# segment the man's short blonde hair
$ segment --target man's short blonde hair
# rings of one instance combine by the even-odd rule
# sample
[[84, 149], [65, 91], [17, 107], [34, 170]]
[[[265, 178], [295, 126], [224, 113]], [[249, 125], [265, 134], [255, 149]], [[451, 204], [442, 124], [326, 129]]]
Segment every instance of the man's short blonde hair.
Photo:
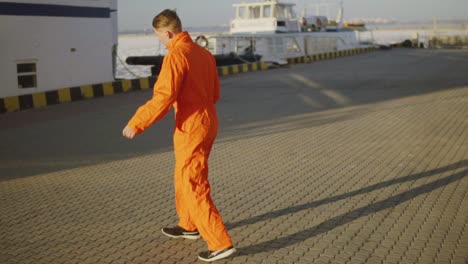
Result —
[[153, 25], [153, 28], [157, 29], [166, 27], [175, 32], [181, 32], [182, 30], [182, 24], [176, 12], [172, 10], [166, 9], [154, 17], [152, 25]]

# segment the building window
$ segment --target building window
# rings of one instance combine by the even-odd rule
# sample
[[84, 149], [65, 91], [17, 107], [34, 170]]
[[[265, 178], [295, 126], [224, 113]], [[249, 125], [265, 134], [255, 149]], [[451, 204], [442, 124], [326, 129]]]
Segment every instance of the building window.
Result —
[[37, 86], [37, 70], [36, 63], [34, 62], [22, 62], [17, 64], [18, 88], [36, 88]]

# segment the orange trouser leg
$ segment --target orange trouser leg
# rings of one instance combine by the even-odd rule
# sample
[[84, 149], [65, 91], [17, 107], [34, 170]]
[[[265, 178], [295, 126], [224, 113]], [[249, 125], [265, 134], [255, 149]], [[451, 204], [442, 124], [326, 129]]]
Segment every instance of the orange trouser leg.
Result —
[[210, 191], [210, 185], [208, 181], [208, 159], [217, 131], [217, 124], [213, 128], [200, 126], [195, 131], [185, 132], [176, 129], [174, 136], [174, 141], [176, 161], [175, 178], [176, 209], [179, 217], [179, 226], [185, 229], [190, 230], [197, 229], [202, 237], [208, 245], [208, 249], [213, 251], [232, 246], [232, 241], [226, 229], [221, 216], [218, 211], [211, 198]]
[[183, 185], [183, 181], [180, 173], [183, 166], [179, 166], [176, 164], [174, 181], [175, 189], [175, 197], [176, 209], [179, 220], [178, 226], [182, 227], [186, 230], [193, 231], [197, 229], [195, 225], [190, 216], [189, 210], [184, 201], [184, 196]]

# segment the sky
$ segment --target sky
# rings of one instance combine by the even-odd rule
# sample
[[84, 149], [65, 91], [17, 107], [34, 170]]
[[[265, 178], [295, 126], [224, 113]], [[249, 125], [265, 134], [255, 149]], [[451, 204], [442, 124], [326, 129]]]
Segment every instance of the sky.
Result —
[[[144, 30], [150, 30], [153, 17], [166, 8], [176, 9], [182, 21], [184, 27], [202, 27], [228, 25], [234, 14], [234, 9], [231, 4], [242, 2], [242, 0], [137, 0], [118, 0], [118, 9], [119, 31]], [[441, 19], [463, 19], [468, 20], [468, 0], [342, 0], [344, 8], [344, 19], [349, 20], [356, 18], [384, 18], [398, 21], [433, 20], [434, 18]], [[304, 6], [319, 3], [339, 3], [339, 0], [287, 0], [284, 2], [291, 2], [296, 4], [296, 10], [300, 13]], [[335, 8], [330, 7], [328, 13], [335, 16], [337, 8], [335, 4]], [[326, 16], [327, 10], [323, 5], [322, 12]]]

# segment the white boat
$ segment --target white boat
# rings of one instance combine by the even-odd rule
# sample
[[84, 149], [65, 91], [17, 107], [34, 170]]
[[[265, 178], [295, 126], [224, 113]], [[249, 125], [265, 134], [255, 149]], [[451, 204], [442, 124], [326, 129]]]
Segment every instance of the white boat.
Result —
[[[207, 35], [200, 44], [204, 46], [214, 54], [236, 54], [253, 53], [262, 55], [262, 61], [284, 63], [287, 59], [322, 53], [351, 49], [367, 46], [371, 42], [367, 39], [361, 39], [359, 31], [342, 30], [342, 6], [339, 12], [339, 16], [334, 26], [328, 25], [328, 21], [321, 16], [298, 17], [294, 3], [289, 3], [278, 0], [263, 0], [254, 2], [238, 3], [233, 5], [235, 9], [235, 17], [231, 22], [229, 33]], [[314, 23], [316, 28], [317, 19], [324, 20], [325, 26], [320, 23], [323, 28], [322, 33], [315, 29], [310, 31]]]

